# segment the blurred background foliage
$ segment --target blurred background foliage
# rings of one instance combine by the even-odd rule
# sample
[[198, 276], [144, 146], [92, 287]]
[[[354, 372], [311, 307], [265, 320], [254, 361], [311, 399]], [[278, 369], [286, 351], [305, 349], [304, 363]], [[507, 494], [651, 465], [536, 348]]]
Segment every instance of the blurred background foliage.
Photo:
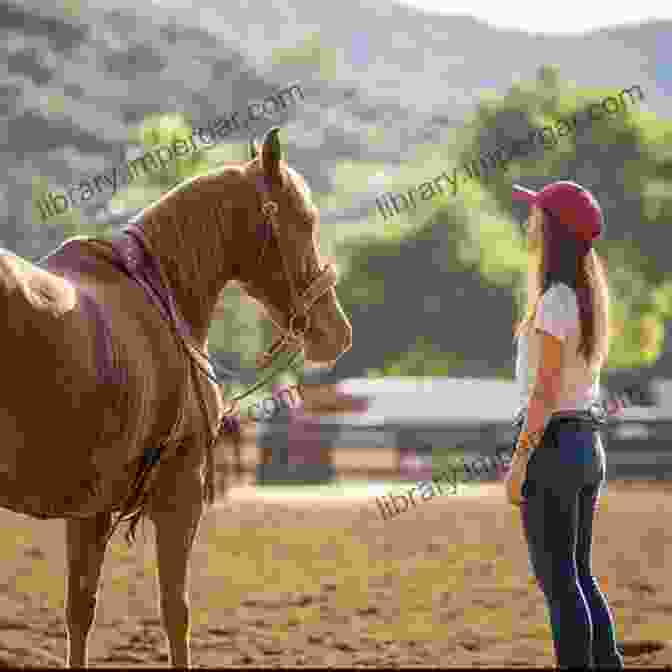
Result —
[[[451, 189], [385, 221], [373, 206], [365, 214], [322, 227], [322, 252], [334, 257], [343, 272], [337, 293], [354, 326], [354, 349], [343, 358], [343, 375], [460, 376], [509, 377], [513, 375], [512, 326], [523, 308], [526, 255], [519, 223], [528, 213], [511, 203], [511, 184], [515, 181], [536, 189], [553, 180], [572, 179], [592, 190], [604, 209], [607, 231], [595, 247], [605, 260], [612, 294], [613, 337], [609, 369], [649, 367], [661, 356], [665, 321], [672, 317], [672, 280], [669, 273], [670, 221], [672, 214], [672, 124], [642, 109], [641, 101], [626, 99], [624, 110], [559, 139], [555, 147], [543, 148], [460, 183], [455, 196]], [[562, 80], [557, 67], [545, 66], [538, 70], [536, 81], [512, 85], [504, 97], [485, 91], [474, 115], [461, 130], [446, 132], [444, 143], [414, 146], [394, 176], [385, 173], [384, 165], [345, 159], [336, 164], [330, 189], [313, 189], [315, 202], [322, 209], [346, 211], [373, 179], [380, 193], [407, 193], [410, 188], [458, 168], [500, 145], [574, 115], [585, 116], [588, 105], [618, 94], [611, 90], [578, 88]], [[232, 285], [222, 293], [223, 317], [212, 324], [210, 350], [238, 354], [241, 367], [253, 367], [256, 356], [274, 334], [257, 306]], [[135, 181], [112, 201], [119, 210], [143, 208], [180, 181], [226, 161], [246, 159], [246, 143], [223, 143], [172, 162], [168, 167]], [[148, 116], [129, 141], [143, 150], [190, 135], [189, 125], [182, 116]], [[274, 56], [282, 62], [306, 64], [323, 72], [331, 56], [315, 34], [294, 50], [285, 48]], [[53, 220], [70, 234], [105, 234], [100, 226], [81, 221], [75, 209]], [[294, 382], [293, 374], [285, 374], [284, 382]], [[47, 186], [36, 184], [37, 195]]]
[[[341, 252], [351, 257], [351, 271], [338, 293], [354, 317], [357, 347], [367, 338], [387, 347], [369, 374], [419, 375], [425, 360], [425, 375], [464, 375], [513, 375], [512, 355], [505, 367], [513, 320], [518, 318], [524, 302], [525, 248], [518, 223], [528, 215], [522, 208], [515, 213], [511, 198], [511, 183], [518, 182], [536, 189], [553, 180], [574, 179], [593, 191], [604, 209], [607, 235], [595, 247], [606, 263], [611, 291], [613, 337], [608, 369], [651, 367], [661, 355], [666, 323], [671, 317], [672, 285], [667, 258], [671, 238], [670, 223], [672, 212], [672, 125], [643, 110], [635, 92], [618, 113], [557, 140], [557, 145], [517, 158], [459, 186], [456, 196], [446, 193], [386, 221], [374, 210], [369, 220], [378, 224], [376, 235], [344, 241]], [[612, 90], [580, 89], [562, 82], [556, 67], [541, 67], [536, 82], [512, 86], [503, 98], [485, 94], [473, 117], [453, 141], [440, 148], [422, 147], [385, 191], [400, 193], [474, 160], [484, 153], [561, 119], [587, 116], [586, 106], [618, 94]], [[421, 345], [408, 338], [408, 330], [430, 335]], [[478, 283], [464, 286], [470, 272], [478, 275]], [[441, 312], [442, 319], [436, 321], [432, 312]], [[481, 330], [487, 329], [485, 349]], [[375, 356], [373, 346], [362, 348]], [[494, 304], [488, 300], [496, 295], [500, 301]]]

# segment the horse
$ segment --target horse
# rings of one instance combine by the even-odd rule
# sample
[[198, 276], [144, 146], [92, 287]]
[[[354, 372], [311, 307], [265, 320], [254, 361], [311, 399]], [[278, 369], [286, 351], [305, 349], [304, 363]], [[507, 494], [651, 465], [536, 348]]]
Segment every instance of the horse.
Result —
[[[277, 126], [266, 133], [261, 144], [251, 139], [249, 161], [226, 164], [180, 183], [134, 217], [126, 228], [110, 237], [73, 237], [35, 264], [0, 249], [0, 348], [4, 383], [0, 388], [0, 507], [34, 517], [66, 519], [67, 559], [67, 667], [87, 665], [87, 642], [95, 617], [101, 569], [109, 539], [120, 521], [151, 519], [156, 531], [160, 609], [173, 667], [190, 667], [190, 621], [187, 579], [189, 559], [201, 518], [214, 497], [212, 452], [223, 427], [236, 416], [225, 402], [208, 355], [208, 331], [220, 293], [229, 282], [237, 282], [265, 311], [283, 337], [261, 358], [266, 365], [282, 350], [302, 351], [309, 362], [332, 363], [352, 347], [352, 328], [336, 297], [337, 271], [332, 264], [323, 264], [319, 249], [319, 213], [305, 179], [283, 160]], [[126, 540], [133, 543], [133, 526]]]

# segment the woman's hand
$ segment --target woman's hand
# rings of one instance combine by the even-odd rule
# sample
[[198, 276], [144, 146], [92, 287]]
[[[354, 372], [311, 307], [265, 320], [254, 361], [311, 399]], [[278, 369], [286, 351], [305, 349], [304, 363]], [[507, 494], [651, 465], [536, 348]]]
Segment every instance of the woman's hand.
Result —
[[526, 431], [522, 431], [518, 437], [514, 451], [514, 454], [522, 454], [527, 451], [528, 451], [530, 447], [529, 436]]
[[538, 432], [534, 434], [530, 434], [527, 430], [523, 430], [520, 434], [516, 443], [515, 452], [522, 454], [523, 452], [528, 451], [533, 447], [536, 449], [541, 441], [544, 432]]

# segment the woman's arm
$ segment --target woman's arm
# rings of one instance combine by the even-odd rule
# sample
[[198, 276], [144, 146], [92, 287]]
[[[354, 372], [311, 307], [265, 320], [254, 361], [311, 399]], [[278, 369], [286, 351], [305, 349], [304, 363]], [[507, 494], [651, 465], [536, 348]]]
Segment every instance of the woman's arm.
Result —
[[529, 447], [530, 442], [536, 447], [539, 443], [551, 414], [555, 410], [560, 390], [563, 347], [563, 341], [545, 332], [537, 330], [540, 340], [540, 360], [534, 387], [528, 406], [526, 425], [518, 440], [518, 445], [524, 444]]

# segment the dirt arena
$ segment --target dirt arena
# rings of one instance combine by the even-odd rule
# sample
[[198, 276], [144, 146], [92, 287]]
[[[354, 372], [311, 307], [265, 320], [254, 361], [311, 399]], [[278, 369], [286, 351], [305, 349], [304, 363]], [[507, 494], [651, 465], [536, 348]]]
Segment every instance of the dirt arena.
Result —
[[[192, 661], [195, 666], [328, 666], [524, 666], [553, 664], [551, 637], [542, 596], [530, 577], [521, 528], [515, 510], [505, 503], [501, 484], [482, 486], [482, 494], [436, 497], [391, 520], [382, 521], [372, 498], [332, 503], [263, 501], [238, 490], [208, 513], [203, 522], [193, 555], [191, 587], [192, 627]], [[594, 568], [614, 610], [619, 641], [672, 640], [672, 586], [667, 585], [666, 549], [671, 540], [672, 485], [611, 483], [598, 511]], [[64, 595], [65, 591], [64, 521], [39, 521], [0, 510], [0, 524], [5, 541], [0, 547], [0, 665], [62, 666], [65, 655]], [[139, 532], [137, 546], [128, 551], [119, 532], [114, 536], [105, 565], [96, 623], [90, 641], [91, 666], [163, 666], [168, 658], [158, 614], [152, 525]], [[644, 652], [630, 645], [626, 662], [638, 666], [672, 666], [672, 648]]]

